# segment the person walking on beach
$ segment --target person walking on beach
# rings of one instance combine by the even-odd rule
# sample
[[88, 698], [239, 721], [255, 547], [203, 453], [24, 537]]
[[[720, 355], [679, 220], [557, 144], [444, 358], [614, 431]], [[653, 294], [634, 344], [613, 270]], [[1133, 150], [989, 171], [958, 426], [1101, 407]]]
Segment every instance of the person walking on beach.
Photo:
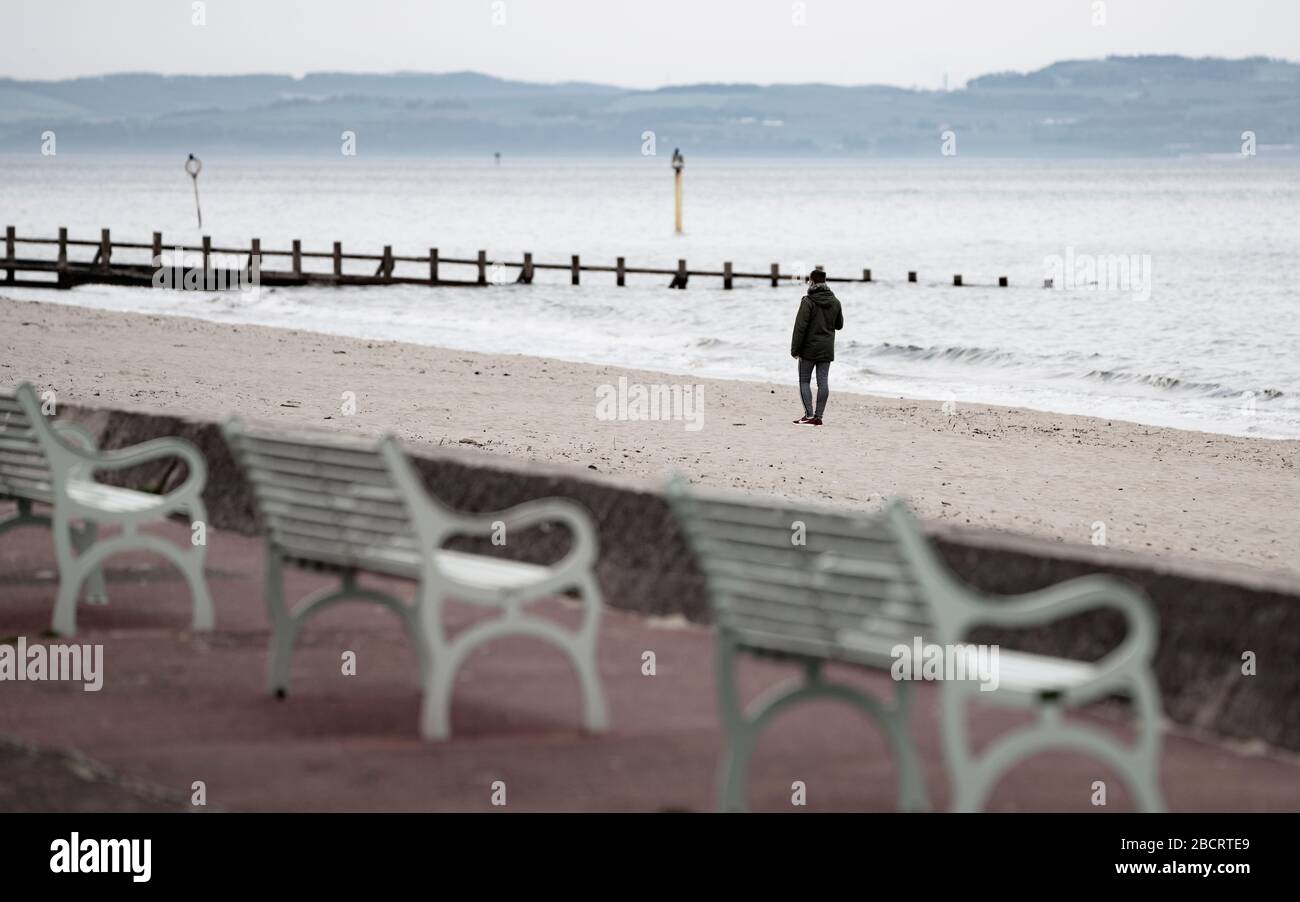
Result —
[[[829, 395], [828, 375], [830, 364], [834, 358], [835, 332], [843, 328], [844, 321], [840, 302], [827, 285], [825, 272], [818, 267], [808, 275], [808, 291], [801, 300], [794, 326], [791, 347], [791, 355], [798, 360], [800, 394], [805, 416], [793, 422], [797, 424], [820, 426]], [[810, 381], [815, 367], [818, 386], [816, 406], [814, 411]]]

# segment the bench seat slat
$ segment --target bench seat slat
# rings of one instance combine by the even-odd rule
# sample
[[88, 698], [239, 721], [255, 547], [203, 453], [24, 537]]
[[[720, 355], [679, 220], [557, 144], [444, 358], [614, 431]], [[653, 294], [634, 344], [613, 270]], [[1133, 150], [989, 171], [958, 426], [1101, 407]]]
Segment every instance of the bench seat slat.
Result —
[[78, 503], [100, 510], [123, 513], [146, 510], [159, 504], [161, 496], [82, 479], [69, 479], [67, 483], [67, 496]]
[[[305, 544], [297, 542], [278, 546], [288, 559], [307, 564], [327, 563], [341, 569], [361, 569], [416, 580], [420, 573], [420, 561], [418, 552], [405, 553], [391, 548], [378, 547], [366, 549], [335, 543]], [[546, 566], [456, 551], [442, 550], [435, 554], [439, 568], [448, 576], [462, 583], [497, 589], [517, 588], [541, 580], [549, 571]]]
[[491, 588], [511, 589], [539, 581], [551, 571], [543, 565], [472, 553], [443, 550], [437, 551], [435, 556], [439, 569], [450, 577], [460, 582]]

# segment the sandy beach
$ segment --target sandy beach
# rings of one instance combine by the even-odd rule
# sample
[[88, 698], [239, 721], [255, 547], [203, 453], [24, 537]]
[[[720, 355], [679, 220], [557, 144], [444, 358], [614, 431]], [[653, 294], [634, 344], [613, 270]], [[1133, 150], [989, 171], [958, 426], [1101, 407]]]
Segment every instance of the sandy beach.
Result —
[[[1102, 534], [1110, 548], [1204, 566], [1246, 569], [1290, 578], [1300, 572], [1300, 442], [1242, 438], [968, 403], [945, 409], [941, 403], [834, 392], [823, 428], [791, 425], [798, 412], [793, 364], [788, 384], [699, 379], [517, 355], [493, 356], [411, 344], [368, 341], [301, 331], [101, 311], [0, 298], [0, 386], [30, 381], [67, 403], [218, 419], [232, 414], [292, 426], [368, 434], [392, 430], [408, 443], [509, 460], [509, 465], [549, 464], [638, 487], [656, 488], [674, 471], [706, 484], [848, 505], [870, 505], [888, 496], [903, 495], [932, 523], [988, 528], [1084, 546]], [[697, 403], [680, 418], [634, 421], [598, 416], [599, 399], [624, 397], [635, 385], [676, 387]]]

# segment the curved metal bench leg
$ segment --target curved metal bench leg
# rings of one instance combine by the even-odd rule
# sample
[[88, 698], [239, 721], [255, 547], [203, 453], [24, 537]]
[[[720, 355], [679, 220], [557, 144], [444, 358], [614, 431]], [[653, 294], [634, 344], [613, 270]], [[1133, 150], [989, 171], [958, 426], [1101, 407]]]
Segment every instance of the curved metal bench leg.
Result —
[[422, 687], [422, 700], [419, 733], [425, 739], [444, 740], [450, 738], [450, 711], [454, 686], [455, 668], [449, 660], [450, 655], [435, 648], [429, 665], [425, 668], [425, 680]]
[[[97, 605], [107, 605], [108, 601], [102, 564], [96, 564], [86, 576], [85, 600], [88, 604]], [[72, 536], [73, 544], [78, 555], [83, 554], [94, 544], [98, 537], [98, 523], [88, 520], [83, 523], [81, 530], [75, 530]]]
[[1136, 770], [1137, 780], [1131, 784], [1138, 806], [1145, 812], [1162, 812], [1166, 809], [1159, 781], [1159, 765], [1162, 740], [1161, 708], [1159, 690], [1153, 674], [1145, 670], [1132, 679], [1132, 697], [1139, 730]]
[[283, 562], [278, 554], [267, 541], [264, 548], [264, 601], [271, 621], [272, 631], [268, 669], [268, 692], [282, 698], [287, 694], [289, 663], [297, 630], [284, 602], [283, 587]]
[[[205, 577], [204, 568], [207, 550], [206, 544], [195, 545], [178, 557], [177, 564], [186, 578], [191, 593], [193, 609], [192, 630], [207, 632], [214, 628], [215, 615], [213, 605]], [[207, 523], [206, 509], [201, 502], [195, 501], [191, 509], [193, 522]]]
[[716, 660], [719, 700], [727, 745], [722, 757], [719, 776], [720, 806], [723, 811], [743, 811], [747, 771], [758, 737], [766, 723], [782, 710], [803, 700], [829, 698], [852, 704], [868, 715], [885, 733], [898, 774], [898, 805], [904, 811], [927, 810], [929, 805], [915, 750], [908, 734], [908, 688], [900, 685], [895, 704], [889, 708], [849, 685], [823, 681], [818, 662], [805, 663], [806, 676], [779, 685], [767, 692], [746, 709], [742, 707], [734, 676], [735, 646], [720, 636]]
[[307, 596], [291, 611], [283, 600], [283, 563], [279, 556], [268, 544], [266, 555], [264, 596], [272, 623], [268, 683], [269, 691], [281, 698], [287, 694], [291, 658], [295, 644], [304, 624], [317, 611], [342, 601], [367, 601], [381, 604], [396, 612], [413, 640], [422, 672], [429, 655], [423, 641], [414, 628], [411, 609], [395, 597], [375, 589], [357, 585], [354, 575], [345, 574], [339, 585], [326, 587]]
[[715, 660], [718, 700], [724, 735], [724, 748], [720, 759], [718, 781], [720, 810], [724, 812], [739, 812], [745, 810], [744, 794], [748, 765], [756, 739], [752, 728], [746, 717], [735, 680], [735, 660], [737, 656], [735, 646], [723, 636], [718, 636]]
[[59, 586], [54, 607], [51, 628], [52, 632], [61, 636], [74, 636], [76, 628], [76, 607], [79, 590], [85, 574], [79, 563], [73, 544], [73, 530], [70, 522], [56, 513], [53, 522], [53, 535], [59, 574]]
[[596, 656], [596, 644], [603, 601], [599, 586], [591, 573], [585, 575], [578, 588], [586, 609], [583, 622], [571, 655], [577, 673], [584, 702], [584, 722], [587, 730], [594, 733], [607, 731], [609, 724], [609, 715], [600, 679]]
[[163, 556], [181, 571], [192, 596], [193, 611], [192, 630], [207, 631], [213, 629], [214, 613], [204, 574], [203, 564], [207, 546], [183, 549], [168, 541], [138, 533], [128, 526], [125, 532], [98, 542], [98, 523], [87, 520], [80, 529], [56, 511], [52, 525], [60, 582], [53, 615], [52, 632], [69, 637], [76, 632], [76, 600], [81, 586], [85, 582], [89, 603], [106, 603], [101, 561], [112, 555], [131, 550], [146, 550]]
[[[1130, 680], [1139, 737], [1135, 747], [1126, 747], [1109, 735], [1087, 727], [1063, 723], [1058, 708], [1040, 709], [1042, 720], [1037, 724], [1017, 728], [999, 738], [977, 757], [970, 755], [963, 730], [951, 739], [945, 736], [945, 741], [960, 742], [962, 747], [949, 761], [954, 811], [969, 812], [981, 810], [994, 786], [1016, 764], [1033, 755], [1052, 749], [1063, 749], [1088, 755], [1105, 763], [1115, 770], [1129, 787], [1135, 804], [1141, 811], [1156, 812], [1164, 810], [1158, 779], [1158, 751], [1159, 745], [1158, 696], [1150, 674], [1141, 674]], [[960, 692], [945, 693], [944, 728], [946, 734], [959, 716], [964, 716]]]
[[[32, 513], [32, 501], [25, 499], [18, 499], [16, 514], [0, 521], [0, 534], [16, 528], [27, 526], [53, 528], [53, 521], [50, 516]], [[97, 564], [88, 574], [85, 581], [85, 601], [89, 604], [108, 604], [102, 568]], [[98, 525], [92, 521], [85, 521], [80, 529], [69, 527], [72, 531], [72, 543], [74, 551], [79, 556], [91, 547], [97, 539]]]
[[460, 666], [475, 648], [502, 637], [523, 635], [542, 639], [562, 649], [578, 676], [583, 703], [585, 728], [592, 733], [608, 729], [608, 711], [600, 681], [595, 650], [600, 616], [603, 605], [598, 584], [592, 574], [586, 574], [575, 584], [585, 609], [582, 623], [576, 633], [544, 618], [520, 613], [518, 606], [534, 599], [516, 598], [507, 606], [499, 617], [479, 622], [448, 639], [440, 621], [442, 597], [435, 588], [421, 586], [415, 630], [423, 639], [427, 650], [422, 685], [423, 696], [420, 719], [420, 735], [425, 738], [439, 740], [451, 737], [450, 718], [456, 676]]
[[905, 812], [928, 811], [930, 806], [920, 766], [920, 759], [911, 741], [909, 730], [909, 719], [911, 688], [907, 681], [897, 681], [895, 704], [878, 719], [887, 734], [898, 775], [898, 808]]
[[78, 559], [78, 568], [83, 577], [107, 557], [127, 551], [147, 551], [165, 558], [181, 573], [191, 594], [193, 614], [191, 630], [196, 631], [210, 631], [213, 627], [213, 610], [204, 575], [203, 564], [206, 546], [197, 546], [187, 549], [161, 537], [139, 533], [128, 527], [123, 533], [100, 542], [90, 548], [84, 556]]

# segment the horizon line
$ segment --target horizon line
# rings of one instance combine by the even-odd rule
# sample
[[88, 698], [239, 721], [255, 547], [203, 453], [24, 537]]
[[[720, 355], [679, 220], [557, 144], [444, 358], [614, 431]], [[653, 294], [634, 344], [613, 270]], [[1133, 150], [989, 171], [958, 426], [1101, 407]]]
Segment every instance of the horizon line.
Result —
[[[254, 71], [234, 73], [171, 72], [132, 69], [113, 71], [54, 78], [29, 78], [0, 74], [0, 80], [26, 84], [55, 84], [129, 76], [153, 76], [164, 78], [287, 78], [297, 82], [313, 76], [438, 77], [470, 75], [502, 82], [550, 87], [587, 86], [634, 92], [652, 92], [668, 89], [710, 86], [771, 88], [782, 87], [882, 88], [943, 93], [943, 88], [924, 87], [914, 83], [909, 85], [881, 82], [842, 83], [821, 81], [800, 82], [704, 81], [665, 83], [650, 88], [581, 79], [537, 80], [499, 75], [484, 71], [465, 69], [442, 71], [401, 69], [395, 70], [346, 70], [330, 69], [312, 70], [300, 73], [280, 71]], [[1146, 59], [1179, 59], [1193, 61], [1247, 62], [1252, 60], [1299, 65], [1300, 60], [1257, 54], [1238, 57], [1152, 53], [1148, 54], [1109, 54], [1097, 57], [1079, 57], [1060, 59], [1037, 68], [991, 70], [972, 77], [948, 90], [963, 90], [974, 80], [995, 75], [1029, 75], [1061, 64]]]

